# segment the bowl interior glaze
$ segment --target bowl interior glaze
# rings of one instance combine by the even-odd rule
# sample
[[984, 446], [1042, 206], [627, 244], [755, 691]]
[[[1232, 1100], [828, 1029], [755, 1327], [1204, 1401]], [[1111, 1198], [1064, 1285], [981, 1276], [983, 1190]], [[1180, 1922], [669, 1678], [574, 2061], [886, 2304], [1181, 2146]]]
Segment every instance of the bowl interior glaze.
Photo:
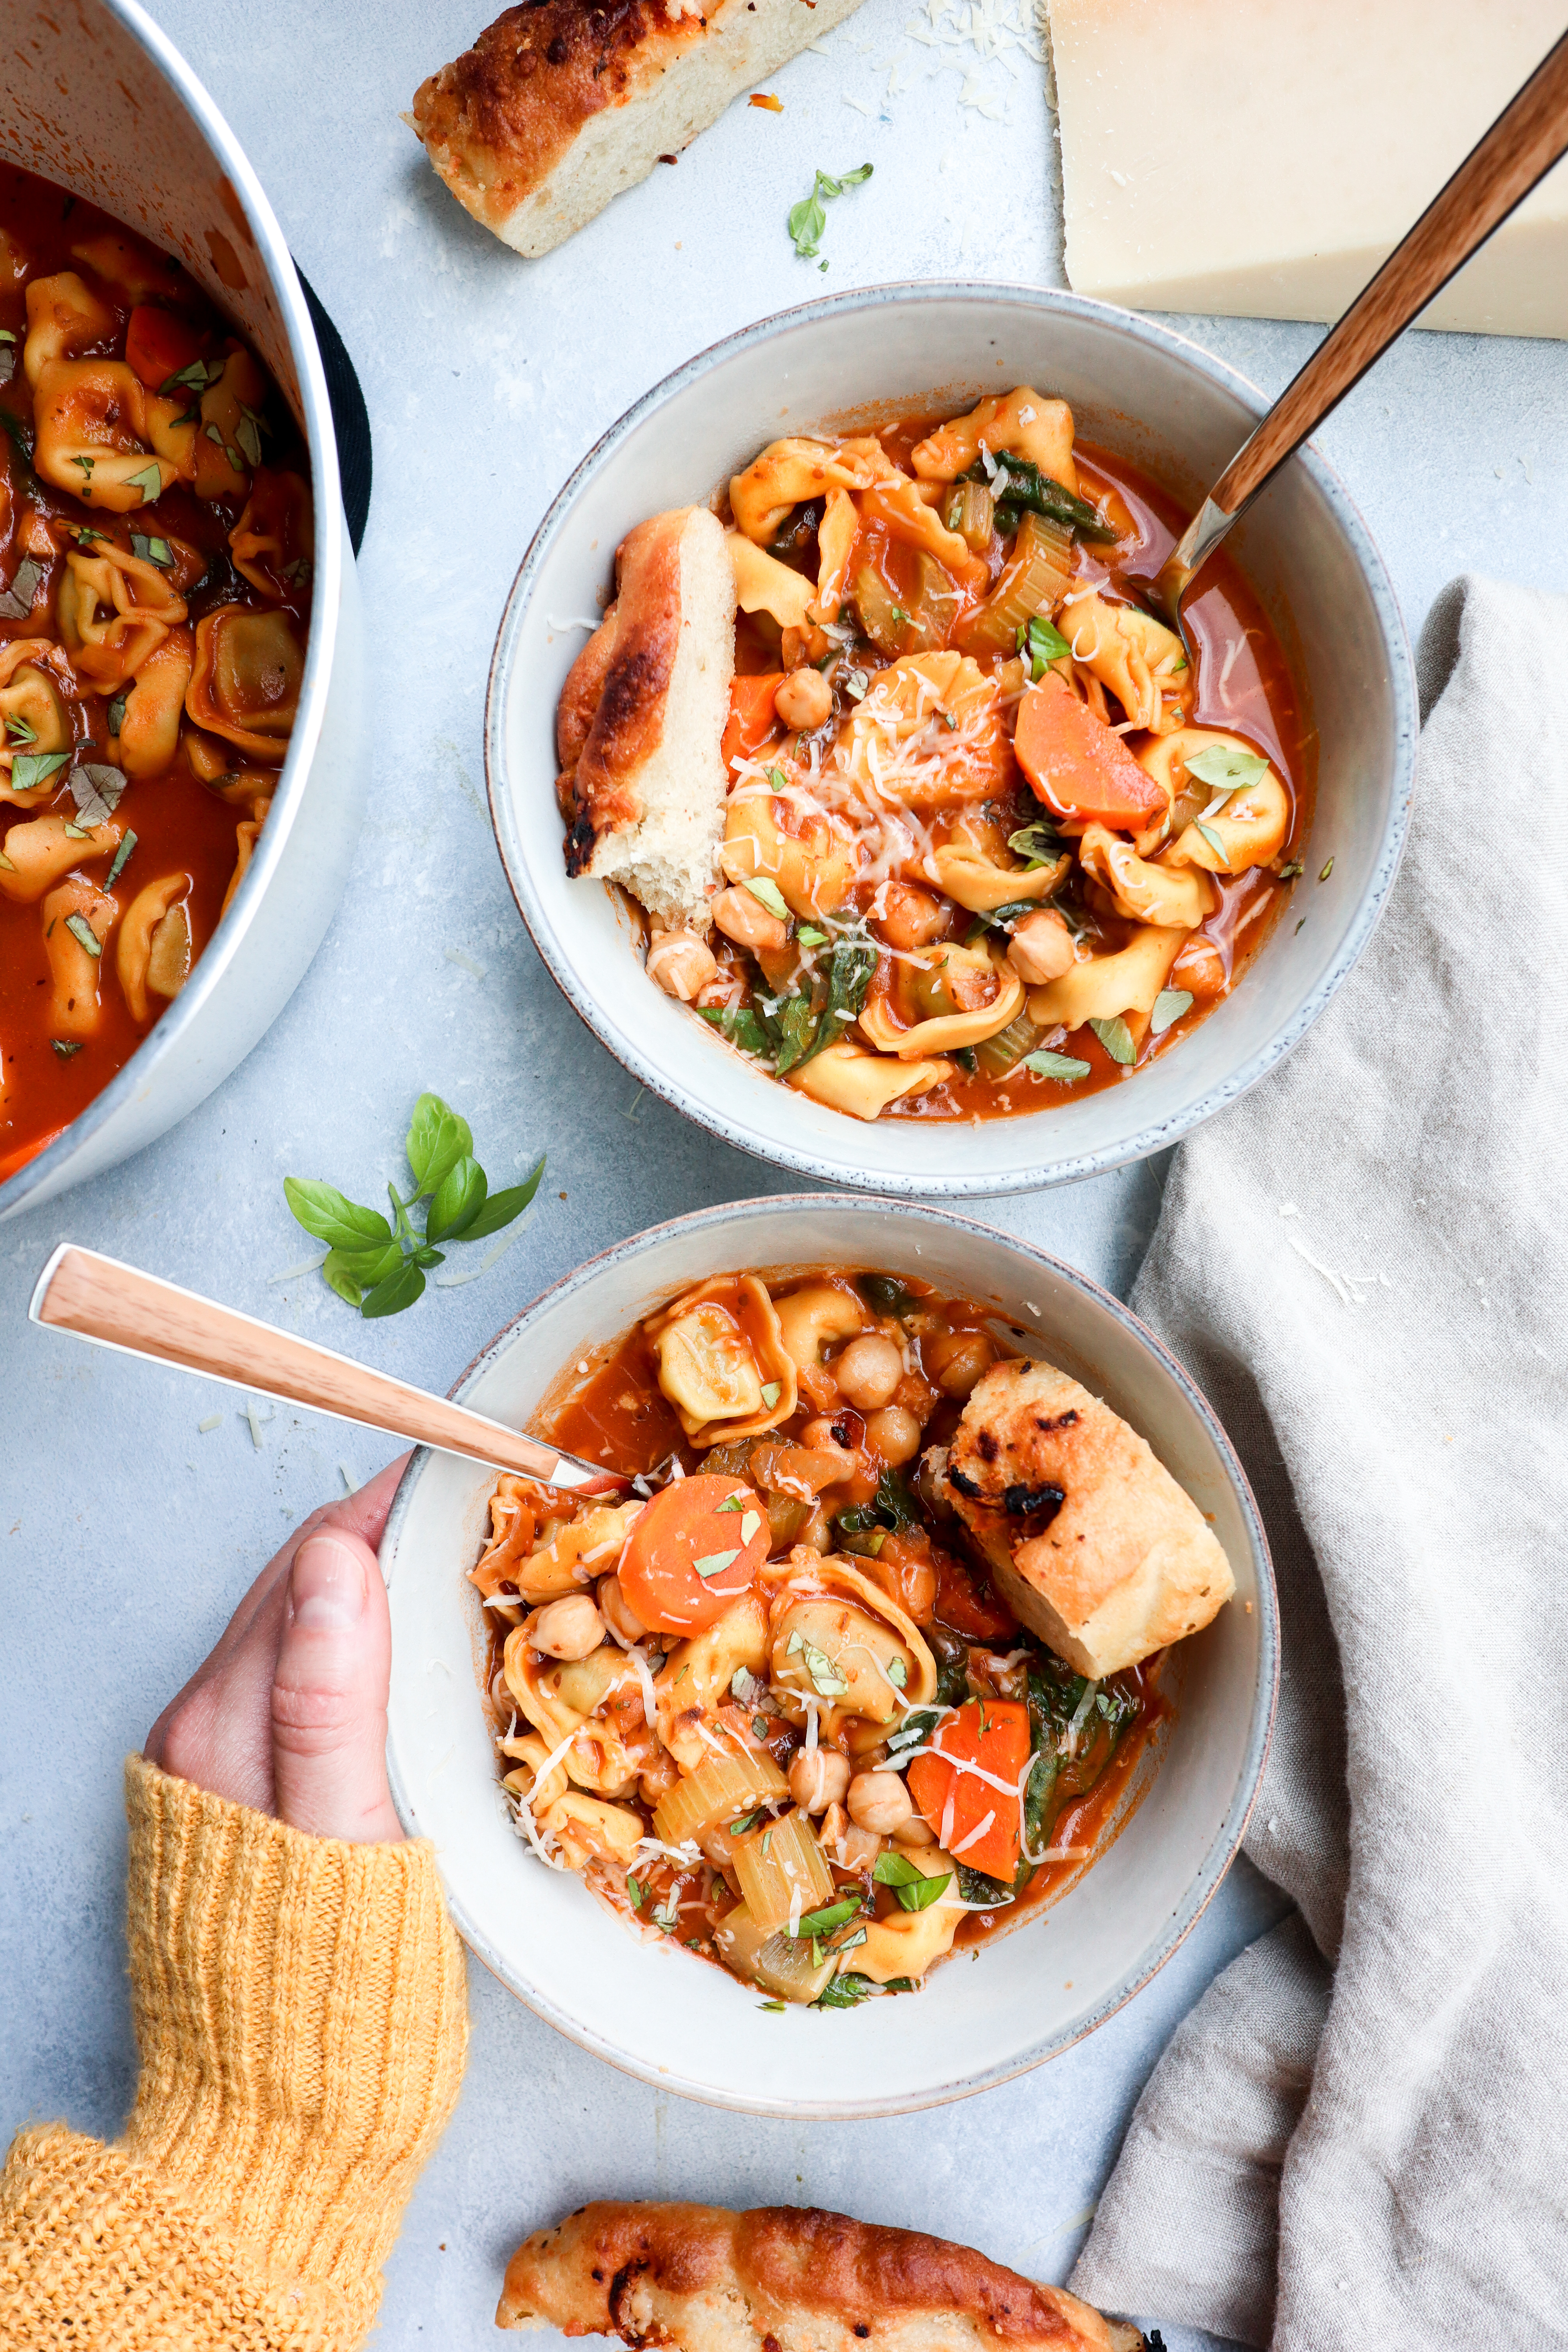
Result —
[[739, 2111], [820, 2118], [899, 2113], [973, 2094], [1050, 2057], [1101, 2022], [1161, 1966], [1199, 1915], [1236, 1853], [1266, 1754], [1277, 1679], [1277, 1611], [1266, 1544], [1241, 1469], [1205, 1401], [1149, 1331], [1089, 1279], [1037, 1250], [943, 1211], [814, 1194], [705, 1211], [629, 1241], [569, 1276], [495, 1339], [453, 1392], [468, 1404], [514, 1425], [525, 1422], [563, 1366], [710, 1271], [849, 1264], [923, 1276], [942, 1289], [992, 1301], [1036, 1336], [1030, 1347], [1089, 1385], [1136, 1427], [1211, 1519], [1237, 1575], [1237, 1599], [1180, 1653], [1175, 1710], [1143, 1790], [1104, 1857], [1054, 1904], [973, 1958], [961, 1954], [938, 1968], [918, 1997], [871, 2001], [850, 2012], [764, 2011], [756, 1992], [658, 1939], [645, 1948], [573, 1877], [545, 1870], [520, 1843], [507, 1819], [479, 1691], [483, 1643], [478, 1599], [465, 1576], [480, 1549], [492, 1475], [455, 1456], [417, 1454], [399, 1487], [382, 1550], [395, 1627], [388, 1767], [405, 1828], [434, 1842], [455, 1919], [477, 1957], [534, 2010], [583, 2046], [651, 2084]]
[[[647, 394], [594, 448], [549, 510], [518, 574], [497, 643], [487, 720], [487, 765], [494, 824], [514, 897], [552, 974], [584, 1021], [642, 1082], [726, 1140], [819, 1180], [906, 1196], [984, 1195], [1070, 1181], [1158, 1150], [1244, 1090], [1302, 1034], [1364, 946], [1394, 875], [1407, 818], [1417, 719], [1410, 656], [1391, 585], [1363, 524], [1335, 474], [1310, 450], [1292, 460], [1232, 533], [1229, 543], [1280, 637], [1317, 740], [1316, 806], [1299, 908], [1310, 921], [1279, 920], [1235, 994], [1152, 1067], [1050, 1112], [973, 1124], [882, 1118], [867, 1124], [818, 1107], [763, 1075], [634, 970], [626, 920], [604, 887], [566, 879], [554, 793], [553, 709], [560, 687], [612, 575], [614, 549], [632, 524], [664, 507], [708, 500], [717, 485], [775, 436], [920, 405], [956, 409], [1024, 381], [1069, 400], [1082, 437], [1128, 457], [1193, 509], [1266, 405], [1246, 380], [1175, 334], [1131, 313], [1051, 289], [941, 284], [879, 288], [829, 299], [763, 322], [701, 354]], [[1310, 879], [1332, 855], [1328, 883]]]

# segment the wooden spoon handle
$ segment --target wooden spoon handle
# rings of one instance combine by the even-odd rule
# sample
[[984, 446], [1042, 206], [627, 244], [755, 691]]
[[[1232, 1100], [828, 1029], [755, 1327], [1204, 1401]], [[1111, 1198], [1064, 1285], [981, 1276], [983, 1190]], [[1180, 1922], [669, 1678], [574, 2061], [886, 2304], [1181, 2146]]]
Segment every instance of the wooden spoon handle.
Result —
[[67, 1244], [55, 1250], [43, 1272], [29, 1307], [30, 1320], [113, 1348], [232, 1382], [283, 1402], [297, 1403], [542, 1482], [581, 1490], [620, 1491], [627, 1482], [455, 1403], [414, 1388], [329, 1350], [103, 1255]]
[[1564, 35], [1313, 354], [1217, 482], [1210, 499], [1225, 514], [1234, 517], [1568, 149], [1568, 36]]

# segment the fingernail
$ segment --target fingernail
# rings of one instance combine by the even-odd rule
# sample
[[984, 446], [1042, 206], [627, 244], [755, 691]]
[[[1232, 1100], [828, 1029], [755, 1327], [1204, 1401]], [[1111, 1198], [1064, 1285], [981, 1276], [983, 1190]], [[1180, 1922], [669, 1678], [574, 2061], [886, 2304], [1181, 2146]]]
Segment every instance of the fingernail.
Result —
[[326, 1532], [310, 1536], [296, 1551], [291, 1574], [291, 1600], [294, 1622], [307, 1630], [337, 1631], [354, 1625], [363, 1616], [367, 1598], [363, 1563], [357, 1550]]

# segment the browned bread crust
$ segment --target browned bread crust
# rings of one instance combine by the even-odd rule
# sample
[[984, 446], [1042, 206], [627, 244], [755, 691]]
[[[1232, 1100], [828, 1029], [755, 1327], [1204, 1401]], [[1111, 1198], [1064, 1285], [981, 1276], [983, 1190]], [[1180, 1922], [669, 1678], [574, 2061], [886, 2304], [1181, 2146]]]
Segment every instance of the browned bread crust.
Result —
[[618, 2335], [627, 2346], [679, 2346], [686, 2352], [940, 2352], [1005, 2344], [1019, 2352], [1131, 2352], [1143, 2342], [1136, 2328], [1112, 2324], [1063, 2290], [1026, 2280], [971, 2249], [921, 2233], [870, 2224], [817, 2209], [765, 2208], [739, 2212], [699, 2204], [604, 2202], [592, 2203], [525, 2241], [510, 2262], [496, 2321], [502, 2328], [551, 2324], [568, 2335]]

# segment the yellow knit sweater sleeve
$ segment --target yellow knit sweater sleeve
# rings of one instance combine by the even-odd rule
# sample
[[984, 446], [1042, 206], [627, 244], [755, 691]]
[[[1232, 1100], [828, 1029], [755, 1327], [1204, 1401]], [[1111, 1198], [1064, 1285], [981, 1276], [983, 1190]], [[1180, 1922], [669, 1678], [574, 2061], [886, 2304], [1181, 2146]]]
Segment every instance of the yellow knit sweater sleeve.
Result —
[[460, 2083], [467, 2042], [464, 1967], [427, 1844], [348, 1844], [310, 1837], [170, 1777], [138, 1757], [128, 1760], [130, 1967], [142, 2076], [125, 2135], [110, 2147], [55, 2125], [21, 2131], [0, 2176], [0, 2347], [85, 2352], [342, 2352], [363, 2340], [379, 2305], [382, 2268], [415, 2180], [449, 2116]]

